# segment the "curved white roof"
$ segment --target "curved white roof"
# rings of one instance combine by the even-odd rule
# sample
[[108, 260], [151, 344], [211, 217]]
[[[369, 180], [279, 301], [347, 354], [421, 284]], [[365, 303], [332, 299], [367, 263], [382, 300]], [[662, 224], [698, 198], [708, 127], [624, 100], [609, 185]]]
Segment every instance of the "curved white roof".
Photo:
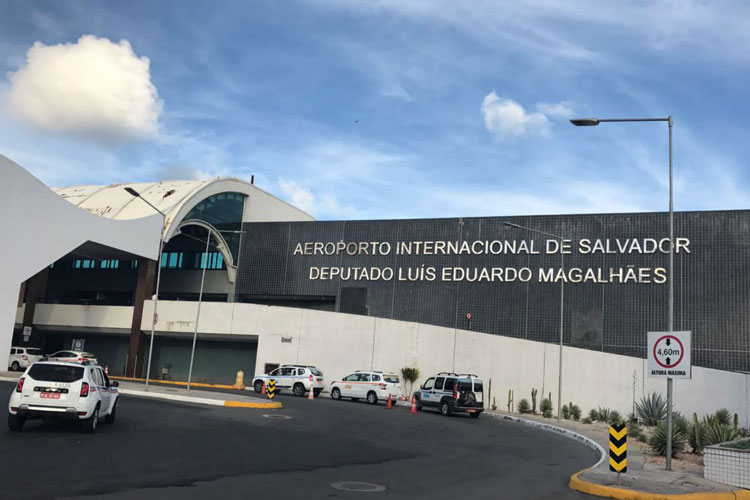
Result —
[[[314, 220], [311, 216], [249, 183], [236, 178], [215, 178], [203, 180], [172, 180], [148, 183], [124, 183], [108, 185], [85, 185], [56, 188], [52, 189], [63, 198], [82, 209], [107, 218], [123, 220], [146, 217], [154, 213], [153, 209], [141, 200], [129, 194], [124, 188], [131, 187], [166, 215], [165, 241], [169, 240], [176, 230], [173, 221], [181, 222], [190, 210], [205, 198], [223, 192], [237, 192], [247, 195], [250, 201], [248, 206], [255, 207], [254, 198], [260, 199], [264, 215], [259, 219], [246, 212], [245, 221], [270, 220]], [[279, 218], [272, 215], [279, 214]]]

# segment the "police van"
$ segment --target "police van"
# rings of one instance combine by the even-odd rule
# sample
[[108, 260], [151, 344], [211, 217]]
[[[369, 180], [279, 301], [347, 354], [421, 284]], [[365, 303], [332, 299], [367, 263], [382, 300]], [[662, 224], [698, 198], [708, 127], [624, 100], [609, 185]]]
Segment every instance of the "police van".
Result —
[[483, 390], [483, 382], [477, 375], [469, 374], [458, 374], [450, 372], [441, 372], [436, 375], [427, 379], [414, 394], [417, 411], [427, 407], [438, 409], [443, 415], [447, 416], [454, 412], [466, 412], [473, 418], [477, 418], [484, 411]]

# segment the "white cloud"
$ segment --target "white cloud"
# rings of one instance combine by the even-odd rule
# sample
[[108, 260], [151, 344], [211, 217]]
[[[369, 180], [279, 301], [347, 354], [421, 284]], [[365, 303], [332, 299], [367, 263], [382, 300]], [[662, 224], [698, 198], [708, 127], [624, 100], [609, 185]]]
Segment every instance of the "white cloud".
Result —
[[560, 119], [567, 119], [573, 116], [574, 112], [569, 102], [565, 101], [562, 101], [558, 103], [537, 103], [536, 107], [537, 111], [547, 116], [548, 117]]
[[151, 82], [148, 57], [137, 57], [128, 41], [122, 40], [116, 44], [105, 38], [85, 34], [74, 44], [45, 45], [37, 41], [27, 52], [26, 65], [10, 75], [11, 88], [3, 97], [4, 103], [13, 115], [42, 129], [69, 133], [104, 143], [114, 143], [156, 136], [158, 132], [158, 119], [163, 107], [156, 88]]
[[544, 135], [548, 132], [550, 124], [548, 118], [541, 112], [527, 113], [521, 105], [511, 99], [501, 99], [493, 90], [484, 98], [481, 108], [487, 130], [498, 140], [503, 140], [522, 136], [528, 134], [535, 134]]
[[289, 202], [296, 207], [311, 214], [315, 214], [317, 210], [315, 195], [309, 189], [304, 187], [292, 180], [279, 179], [279, 184], [282, 191]]

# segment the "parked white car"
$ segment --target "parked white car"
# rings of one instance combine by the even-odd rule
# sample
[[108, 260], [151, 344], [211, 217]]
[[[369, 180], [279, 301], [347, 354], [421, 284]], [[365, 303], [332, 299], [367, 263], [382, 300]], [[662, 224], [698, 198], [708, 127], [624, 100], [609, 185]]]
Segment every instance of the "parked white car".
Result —
[[42, 353], [41, 349], [29, 347], [21, 347], [13, 346], [10, 351], [10, 356], [8, 366], [9, 370], [15, 371], [19, 371], [26, 368], [31, 364], [42, 359]]
[[401, 392], [401, 385], [398, 375], [391, 373], [385, 373], [381, 371], [363, 371], [354, 372], [340, 380], [332, 382], [330, 388], [331, 399], [338, 400], [343, 397], [350, 398], [355, 401], [365, 397], [369, 404], [376, 404], [380, 400], [386, 400], [390, 395], [395, 402]]
[[52, 354], [45, 356], [46, 360], [53, 361], [66, 362], [79, 363], [87, 360], [93, 364], [98, 364], [98, 360], [94, 354], [88, 352], [67, 350], [59, 351]]
[[294, 395], [299, 396], [303, 396], [312, 389], [314, 397], [318, 396], [324, 387], [323, 373], [314, 366], [304, 365], [283, 365], [267, 374], [254, 377], [253, 382], [253, 389], [259, 394], [262, 390], [264, 384], [268, 384], [268, 380], [274, 379], [276, 387], [279, 393], [283, 389], [291, 389]]
[[104, 419], [105, 423], [114, 423], [119, 395], [117, 381], [110, 381], [102, 368], [87, 361], [80, 363], [74, 363], [42, 361], [32, 364], [19, 379], [16, 386], [9, 399], [8, 428], [14, 431], [20, 431], [28, 419], [68, 419], [80, 421], [84, 430], [90, 433], [95, 431], [100, 419]]

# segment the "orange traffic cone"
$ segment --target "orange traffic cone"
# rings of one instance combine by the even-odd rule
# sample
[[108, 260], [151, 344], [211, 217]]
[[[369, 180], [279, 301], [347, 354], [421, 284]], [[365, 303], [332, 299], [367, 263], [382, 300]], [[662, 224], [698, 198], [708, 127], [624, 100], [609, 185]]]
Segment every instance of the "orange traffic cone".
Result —
[[393, 406], [392, 405], [392, 398], [390, 394], [388, 396], [386, 409], [387, 409], [391, 410]]
[[417, 413], [416, 403], [416, 399], [414, 395], [412, 398], [412, 404], [410, 412], [413, 413]]
[[308, 400], [313, 400], [314, 398], [314, 391], [312, 385], [309, 392]]
[[262, 387], [261, 394], [266, 394], [266, 385], [264, 381], [262, 384]]

